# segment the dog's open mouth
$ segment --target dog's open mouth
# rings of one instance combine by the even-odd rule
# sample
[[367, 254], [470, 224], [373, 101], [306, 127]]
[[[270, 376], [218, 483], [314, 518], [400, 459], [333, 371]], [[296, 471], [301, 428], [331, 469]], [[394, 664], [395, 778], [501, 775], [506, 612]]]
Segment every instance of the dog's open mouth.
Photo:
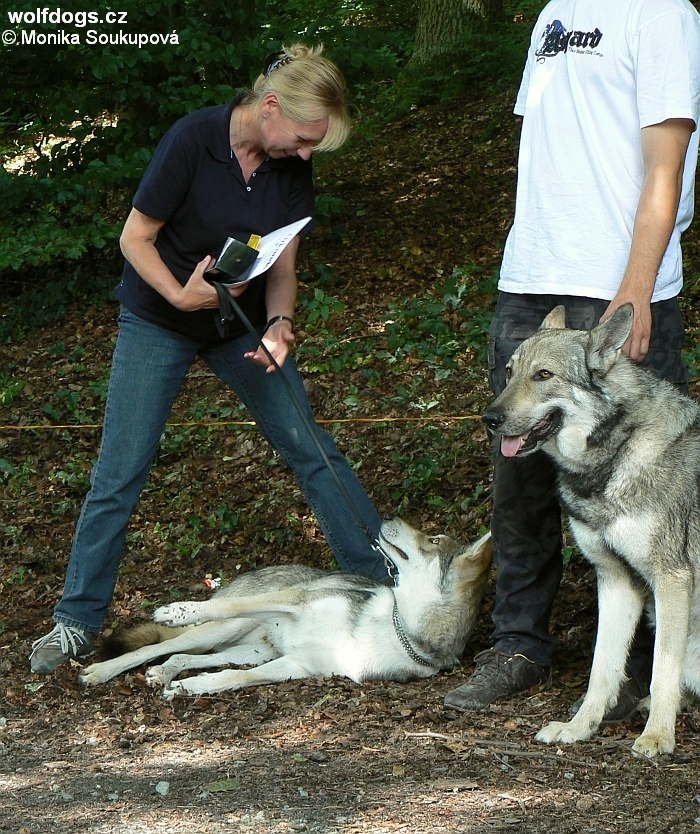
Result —
[[500, 445], [501, 453], [506, 457], [513, 457], [520, 453], [531, 451], [541, 442], [550, 437], [558, 431], [561, 425], [562, 413], [558, 408], [538, 423], [530, 430], [520, 435], [512, 436], [502, 435]]

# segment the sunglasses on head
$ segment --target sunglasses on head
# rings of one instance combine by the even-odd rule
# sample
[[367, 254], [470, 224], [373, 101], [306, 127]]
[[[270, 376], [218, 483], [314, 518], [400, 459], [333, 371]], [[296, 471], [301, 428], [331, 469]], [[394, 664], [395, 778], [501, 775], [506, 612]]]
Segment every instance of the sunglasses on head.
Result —
[[263, 69], [263, 75], [266, 77], [273, 71], [279, 67], [293, 60], [294, 59], [283, 50], [277, 52], [271, 53], [265, 58]]

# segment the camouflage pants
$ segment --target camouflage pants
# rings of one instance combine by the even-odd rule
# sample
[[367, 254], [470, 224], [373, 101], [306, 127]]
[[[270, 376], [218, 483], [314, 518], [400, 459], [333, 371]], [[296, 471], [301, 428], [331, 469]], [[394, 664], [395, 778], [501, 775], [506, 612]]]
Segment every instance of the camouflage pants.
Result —
[[[537, 452], [525, 458], [506, 458], [495, 450], [494, 467], [492, 533], [497, 576], [493, 639], [495, 648], [508, 654], [521, 653], [539, 664], [550, 665], [555, 641], [549, 632], [549, 616], [562, 576], [561, 537], [561, 511], [556, 497], [554, 468], [545, 453]], [[609, 301], [581, 297], [500, 293], [489, 333], [489, 379], [494, 394], [498, 395], [505, 387], [505, 370], [508, 360], [519, 344], [535, 332], [546, 315], [559, 304], [566, 306], [567, 326], [576, 329], [592, 329], [607, 308]], [[677, 298], [652, 304], [652, 328], [649, 351], [642, 365], [687, 392], [687, 378], [681, 355], [684, 331]], [[650, 657], [653, 638], [647, 626], [640, 626], [633, 651], [634, 656]]]

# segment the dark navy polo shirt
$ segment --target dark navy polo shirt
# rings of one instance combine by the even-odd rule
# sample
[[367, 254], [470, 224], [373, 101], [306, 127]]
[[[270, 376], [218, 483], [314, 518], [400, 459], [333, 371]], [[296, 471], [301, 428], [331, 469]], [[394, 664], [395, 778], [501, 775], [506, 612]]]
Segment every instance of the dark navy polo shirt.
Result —
[[[182, 285], [186, 283], [198, 262], [208, 255], [216, 256], [229, 235], [246, 243], [251, 234], [263, 235], [306, 216], [313, 216], [312, 162], [296, 157], [264, 160], [246, 184], [238, 162], [230, 147], [229, 128], [231, 112], [243, 97], [240, 93], [231, 103], [195, 111], [181, 119], [162, 137], [131, 204], [146, 216], [164, 222], [155, 244], [161, 258]], [[121, 281], [115, 291], [118, 300], [134, 314], [171, 330], [205, 341], [219, 341], [213, 309], [185, 312], [178, 310], [141, 278], [131, 265], [126, 261]], [[237, 301], [253, 324], [259, 327], [266, 322], [265, 293], [266, 273], [251, 281]], [[245, 332], [244, 325], [234, 322], [227, 337], [234, 338]]]

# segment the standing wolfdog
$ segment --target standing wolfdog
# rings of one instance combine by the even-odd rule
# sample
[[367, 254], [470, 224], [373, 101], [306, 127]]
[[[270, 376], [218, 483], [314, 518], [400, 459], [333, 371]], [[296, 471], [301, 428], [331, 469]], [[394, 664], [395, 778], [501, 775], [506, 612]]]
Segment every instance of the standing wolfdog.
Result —
[[[149, 668], [146, 677], [150, 685], [164, 686], [163, 696], [203, 694], [306, 677], [341, 675], [358, 682], [366, 680], [405, 680], [428, 677], [457, 664], [475, 624], [491, 560], [490, 533], [469, 547], [445, 535], [429, 537], [395, 517], [387, 517], [380, 528], [380, 543], [398, 572], [396, 587], [390, 588], [372, 579], [348, 573], [324, 571], [302, 566], [276, 566], [246, 573], [205, 602], [175, 602], [154, 611], [154, 623], [126, 632], [118, 648], [126, 653], [84, 669], [80, 680], [87, 685], [102, 683], [128, 669], [170, 654], [166, 663]], [[233, 669], [174, 680], [184, 670], [218, 667], [227, 664], [255, 666], [251, 669]]]
[[620, 351], [632, 328], [633, 306], [626, 303], [592, 331], [566, 330], [563, 306], [548, 315], [538, 332], [520, 346], [508, 364], [508, 385], [483, 416], [486, 423], [500, 439], [500, 450], [505, 456], [526, 455], [540, 448], [551, 457], [557, 469], [559, 495], [579, 548], [597, 570], [599, 622], [588, 692], [576, 716], [568, 723], [551, 722], [537, 734], [538, 741], [569, 743], [587, 739], [596, 731], [607, 709], [615, 703], [623, 679], [629, 647], [644, 607], [656, 629], [649, 717], [643, 733], [636, 739], [632, 751], [649, 757], [673, 751], [675, 744], [675, 717], [680, 705], [681, 687], [700, 695], [700, 407], [669, 384], [630, 362]]

